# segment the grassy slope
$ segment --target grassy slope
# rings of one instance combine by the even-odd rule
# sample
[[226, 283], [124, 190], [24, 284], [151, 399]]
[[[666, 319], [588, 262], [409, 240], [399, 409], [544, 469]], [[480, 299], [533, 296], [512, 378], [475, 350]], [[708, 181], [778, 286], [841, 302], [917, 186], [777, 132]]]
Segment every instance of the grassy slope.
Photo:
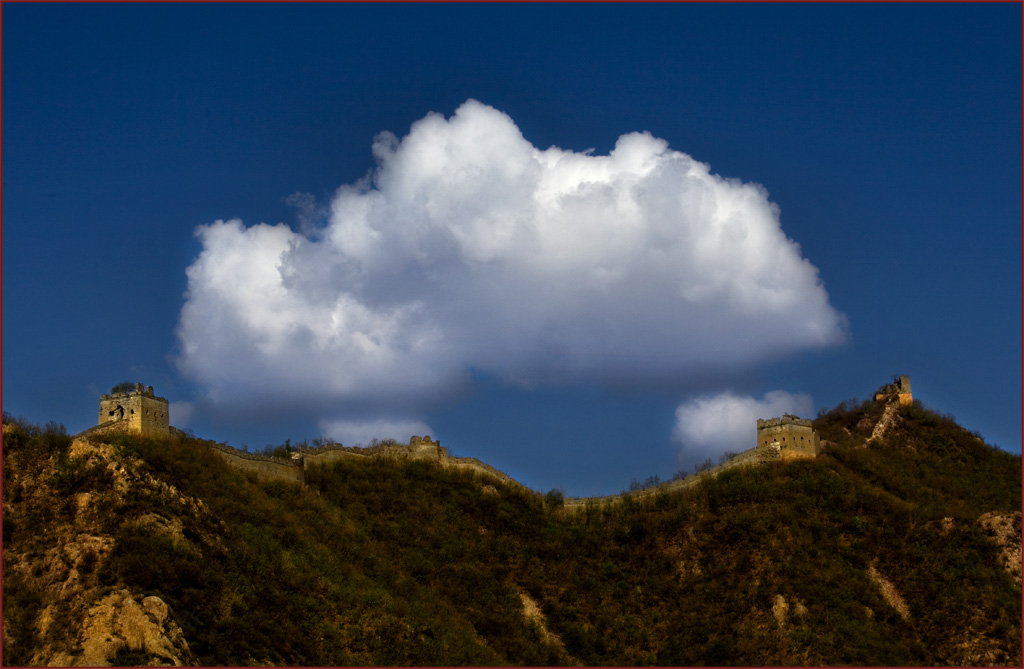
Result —
[[[984, 512], [1021, 509], [1020, 458], [989, 447], [950, 420], [916, 406], [905, 408], [883, 442], [860, 448], [880, 407], [845, 404], [817, 419], [816, 427], [832, 444], [818, 460], [731, 470], [685, 493], [567, 515], [545, 506], [540, 496], [428, 463], [377, 459], [369, 463], [342, 462], [309, 472], [307, 489], [284, 483], [260, 483], [232, 470], [195, 440], [162, 442], [117, 436], [120, 457], [139, 456], [150, 474], [205, 502], [210, 514], [182, 517], [184, 543], [124, 519], [174, 512], [159, 495], [119, 501], [110, 511], [108, 529], [118, 540], [112, 558], [96, 566], [99, 580], [161, 596], [171, 607], [202, 665], [236, 665], [262, 661], [300, 665], [545, 665], [577, 661], [587, 665], [814, 664], [942, 664], [957, 661], [960, 641], [977, 638], [1020, 661], [1020, 589], [998, 565], [997, 551], [975, 521]], [[523, 618], [521, 591], [536, 599], [565, 649], [543, 640], [540, 630]], [[900, 590], [912, 615], [905, 621], [884, 599], [867, 572], [871, 564]], [[67, 493], [109, 485], [102, 476], [71, 472], [60, 484]], [[5, 517], [5, 549], [34, 540], [39, 528], [9, 527]], [[770, 610], [778, 594], [791, 606], [780, 626]], [[25, 589], [4, 582], [6, 602], [17, 601]]]

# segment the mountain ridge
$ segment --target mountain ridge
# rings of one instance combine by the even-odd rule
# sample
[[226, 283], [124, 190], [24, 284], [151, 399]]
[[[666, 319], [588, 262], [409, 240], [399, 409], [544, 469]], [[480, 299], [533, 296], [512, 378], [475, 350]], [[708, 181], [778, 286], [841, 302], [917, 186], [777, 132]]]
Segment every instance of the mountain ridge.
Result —
[[120, 434], [74, 440], [53, 423], [42, 429], [4, 416], [4, 664], [44, 665], [517, 665], [1020, 664], [1020, 457], [993, 448], [949, 418], [915, 403], [892, 410], [885, 434], [870, 439], [886, 408], [881, 402], [846, 402], [814, 419], [825, 446], [818, 459], [730, 468], [698, 477], [681, 489], [626, 492], [612, 504], [586, 504], [572, 511], [563, 501], [471, 470], [448, 469], [429, 461], [392, 458], [346, 459], [308, 469], [304, 487], [229, 469], [218, 454], [187, 434], [157, 439]]

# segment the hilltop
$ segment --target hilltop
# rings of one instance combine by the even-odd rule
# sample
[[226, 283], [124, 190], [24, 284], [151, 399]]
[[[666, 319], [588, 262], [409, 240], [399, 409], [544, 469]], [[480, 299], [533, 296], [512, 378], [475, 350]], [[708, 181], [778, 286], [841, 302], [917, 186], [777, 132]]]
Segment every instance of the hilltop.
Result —
[[478, 467], [447, 467], [437, 459], [352, 456], [305, 467], [303, 483], [269, 479], [233, 467], [207, 442], [173, 431], [166, 437], [113, 433], [71, 438], [54, 422], [42, 429], [5, 416], [3, 459], [4, 663], [8, 665], [723, 665], [1021, 665], [1021, 461], [917, 402], [905, 405], [869, 400], [842, 404], [812, 421], [823, 445], [818, 457], [709, 471], [681, 486], [624, 494], [611, 503], [585, 502], [570, 509], [557, 495], [542, 495]]

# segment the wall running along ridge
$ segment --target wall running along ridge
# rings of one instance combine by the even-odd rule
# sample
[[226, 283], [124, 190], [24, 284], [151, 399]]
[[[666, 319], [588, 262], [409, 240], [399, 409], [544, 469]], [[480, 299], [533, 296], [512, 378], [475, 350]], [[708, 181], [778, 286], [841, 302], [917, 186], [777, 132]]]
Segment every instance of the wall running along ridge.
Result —
[[[305, 470], [312, 466], [321, 466], [344, 459], [362, 459], [376, 457], [431, 460], [445, 467], [476, 471], [504, 482], [526, 488], [504, 473], [474, 458], [452, 458], [440, 444], [429, 437], [412, 436], [408, 445], [384, 444], [367, 448], [347, 448], [339, 444], [298, 448], [288, 460], [251, 453], [204, 439], [204, 443], [234, 468], [255, 474], [260, 480], [276, 480], [305, 484]], [[769, 461], [816, 457], [821, 451], [821, 443], [810, 420], [787, 414], [781, 417], [757, 421], [757, 441], [755, 447], [734, 456], [726, 462], [694, 475], [641, 491], [601, 497], [567, 498], [563, 504], [568, 511], [578, 511], [588, 506], [615, 503], [626, 497], [636, 499], [687, 488], [708, 477], [713, 477], [728, 468], [757, 465]], [[79, 437], [112, 432], [134, 432], [149, 436], [186, 435], [168, 424], [167, 399], [153, 396], [153, 388], [137, 384], [134, 392], [105, 395], [100, 400], [99, 424], [80, 433]], [[909, 377], [902, 375], [876, 393], [876, 400], [896, 399], [900, 405], [913, 403]]]
[[[394, 444], [384, 444], [367, 448], [345, 447], [339, 444], [330, 444], [315, 448], [301, 447], [292, 454], [292, 459], [288, 460], [250, 453], [222, 444], [210, 441], [203, 442], [234, 468], [255, 474], [259, 480], [275, 480], [305, 484], [305, 471], [312, 467], [325, 465], [345, 459], [365, 461], [370, 458], [383, 457], [411, 460], [426, 460], [436, 462], [442, 467], [469, 470], [495, 478], [506, 484], [521, 485], [506, 474], [474, 458], [457, 458], [449, 456], [446, 449], [428, 436], [424, 437], [413, 436], [408, 445]], [[184, 436], [179, 430], [171, 428], [177, 435]]]
[[568, 498], [563, 503], [567, 511], [574, 513], [590, 507], [616, 503], [627, 497], [634, 500], [641, 500], [661, 494], [689, 488], [708, 478], [714, 478], [723, 471], [736, 467], [756, 466], [770, 461], [817, 457], [821, 450], [819, 437], [812, 427], [812, 421], [787, 414], [781, 417], [757, 421], [757, 442], [755, 447], [735, 455], [726, 462], [685, 478], [675, 480], [643, 490], [602, 497]]

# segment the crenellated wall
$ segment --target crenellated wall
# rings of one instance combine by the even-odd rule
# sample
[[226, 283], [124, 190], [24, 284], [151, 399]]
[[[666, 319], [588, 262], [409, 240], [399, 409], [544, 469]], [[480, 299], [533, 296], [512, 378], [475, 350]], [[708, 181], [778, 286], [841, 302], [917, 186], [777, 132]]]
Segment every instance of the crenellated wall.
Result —
[[665, 493], [675, 492], [689, 488], [709, 478], [717, 477], [721, 472], [731, 468], [754, 466], [760, 464], [765, 461], [757, 448], [752, 448], [735, 455], [726, 462], [685, 478], [677, 479], [652, 487], [638, 491], [600, 497], [568, 498], [564, 500], [564, 508], [572, 513], [584, 510], [588, 506], [598, 506], [622, 502], [626, 497], [639, 501]]
[[307, 468], [312, 465], [324, 465], [344, 459], [366, 459], [369, 455], [356, 452], [348, 449], [344, 449], [340, 448], [324, 448], [302, 452], [303, 467]]
[[687, 489], [708, 478], [714, 478], [727, 469], [754, 466], [773, 461], [816, 457], [821, 451], [821, 444], [817, 433], [813, 430], [812, 421], [787, 414], [781, 417], [757, 421], [757, 443], [754, 448], [738, 453], [725, 462], [693, 475], [639, 491], [601, 497], [567, 498], [564, 502], [564, 508], [571, 513], [579, 512], [590, 506], [599, 506], [617, 503], [628, 497], [634, 500], [641, 500], [662, 494]]
[[345, 459], [352, 460], [365, 460], [376, 457], [434, 461], [444, 467], [471, 470], [497, 479], [508, 484], [521, 485], [503, 472], [474, 458], [451, 458], [441, 444], [426, 437], [413, 436], [408, 445], [394, 444], [385, 444], [364, 448], [345, 447], [339, 444], [331, 444], [313, 448], [304, 447], [297, 450], [290, 460], [255, 454], [211, 441], [204, 442], [222, 457], [227, 464], [239, 470], [252, 472], [262, 480], [277, 480], [304, 484], [306, 471], [311, 466], [325, 465]]
[[212, 443], [208, 445], [231, 466], [242, 471], [253, 472], [260, 480], [278, 480], [299, 483], [304, 483], [304, 469], [301, 460], [289, 461], [250, 453], [222, 444]]

